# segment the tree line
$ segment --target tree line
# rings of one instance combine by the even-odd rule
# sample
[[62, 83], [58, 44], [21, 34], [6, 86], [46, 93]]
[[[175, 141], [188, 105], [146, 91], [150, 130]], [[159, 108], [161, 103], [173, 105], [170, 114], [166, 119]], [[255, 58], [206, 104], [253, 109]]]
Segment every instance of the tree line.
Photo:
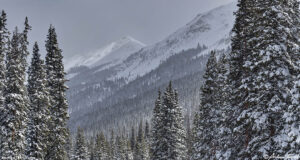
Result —
[[19, 160], [27, 160], [60, 159], [62, 160], [67, 158], [67, 153], [65, 145], [69, 134], [66, 125], [68, 117], [68, 106], [65, 94], [67, 88], [65, 85], [65, 74], [62, 59], [63, 59], [62, 52], [58, 45], [57, 37], [55, 29], [52, 25], [49, 28], [45, 46], [47, 52], [45, 61], [41, 59], [37, 42], [34, 43], [32, 57], [30, 65], [27, 64], [27, 58], [30, 53], [28, 47], [28, 33], [32, 28], [28, 22], [28, 17], [25, 18], [24, 29], [20, 32], [17, 26], [11, 34], [7, 27], [7, 15], [3, 10], [0, 17], [0, 111], [0, 121], [1, 125], [0, 134], [0, 159]]
[[[127, 160], [141, 160], [160, 159], [187, 159], [186, 139], [186, 135], [183, 123], [182, 108], [179, 104], [177, 91], [173, 89], [171, 81], [162, 96], [160, 90], [155, 104], [154, 113], [151, 123], [153, 127], [152, 128], [146, 120], [144, 128], [142, 120], [139, 124], [137, 134], [136, 136], [135, 127], [132, 128], [129, 136], [125, 131], [116, 135], [112, 132], [108, 137], [101, 132], [94, 137], [93, 137], [88, 141], [85, 137], [82, 129], [78, 128], [77, 134], [75, 140], [69, 139], [68, 147], [70, 148], [69, 153], [69, 158], [76, 160], [85, 160], [89, 159], [94, 160], [108, 160], [112, 159]], [[72, 145], [74, 141], [76, 144]]]

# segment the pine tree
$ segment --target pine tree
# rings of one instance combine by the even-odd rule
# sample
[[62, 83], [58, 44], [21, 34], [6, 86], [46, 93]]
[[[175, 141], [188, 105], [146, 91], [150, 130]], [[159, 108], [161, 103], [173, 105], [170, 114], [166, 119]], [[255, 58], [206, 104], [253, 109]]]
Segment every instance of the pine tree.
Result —
[[234, 141], [233, 127], [232, 122], [236, 121], [232, 115], [234, 115], [234, 111], [233, 108], [229, 105], [230, 103], [229, 99], [230, 101], [229, 88], [230, 90], [229, 83], [228, 75], [229, 73], [229, 65], [228, 58], [224, 53], [222, 56], [221, 54], [219, 61], [217, 65], [217, 71], [218, 73], [216, 82], [218, 86], [217, 87], [216, 100], [215, 100], [218, 118], [215, 123], [216, 125], [215, 136], [214, 136], [217, 141], [216, 153], [215, 158], [218, 159], [222, 159], [227, 160], [232, 159], [236, 156], [234, 151], [233, 148], [235, 144], [233, 143]]
[[216, 139], [214, 138], [215, 134], [216, 124], [216, 120], [217, 122], [219, 117], [218, 114], [217, 106], [216, 102], [218, 89], [217, 78], [217, 67], [216, 52], [212, 51], [209, 59], [208, 59], [206, 71], [203, 77], [204, 83], [201, 89], [201, 102], [199, 111], [197, 119], [195, 117], [195, 121], [198, 121], [196, 127], [200, 127], [195, 129], [197, 131], [196, 136], [197, 141], [195, 141], [194, 147], [193, 159], [209, 159], [215, 155], [216, 151]]
[[94, 141], [95, 143], [94, 138], [95, 137], [91, 137], [89, 142], [88, 145], [88, 159], [91, 160], [95, 160], [95, 145]]
[[28, 41], [28, 33], [31, 29], [32, 28], [29, 24], [27, 16], [25, 19], [24, 25], [25, 27], [23, 32], [20, 36], [21, 41], [20, 42], [21, 47], [20, 50], [22, 58], [21, 64], [22, 62], [22, 68], [24, 71], [24, 72], [26, 71], [27, 63], [27, 57], [30, 53], [28, 49], [29, 42]]
[[126, 160], [133, 160], [134, 159], [133, 155], [133, 151], [131, 149], [130, 143], [131, 142], [127, 141], [127, 145], [126, 150], [127, 148], [126, 153]]
[[[7, 22], [6, 14], [3, 10], [0, 17], [0, 114], [0, 121], [3, 121], [4, 105], [4, 91], [6, 86], [5, 81], [5, 72], [6, 68], [5, 63], [5, 56], [9, 50], [9, 32], [7, 28], [6, 27], [6, 20]], [[1, 137], [3, 137], [0, 129], [0, 135], [2, 135]], [[1, 138], [0, 139], [0, 144], [2, 142]], [[0, 147], [1, 148], [1, 144]], [[0, 153], [1, 156], [1, 152]], [[1, 149], [0, 150], [1, 151]]]
[[97, 135], [96, 139], [95, 150], [96, 150], [95, 152], [95, 156], [97, 160], [104, 160], [108, 159], [109, 156], [108, 151], [107, 144], [105, 143], [107, 143], [103, 133], [101, 131], [101, 133]]
[[[67, 140], [66, 147], [65, 146], [67, 153], [68, 158], [67, 156], [67, 158], [68, 160], [72, 160], [73, 158], [73, 142], [72, 137], [73, 136], [69, 136]], [[67, 131], [69, 135], [70, 135], [70, 130], [68, 129]]]
[[299, 44], [298, 40], [299, 26], [299, 2], [295, 0], [288, 1], [270, 0], [259, 0], [254, 3], [251, 1], [239, 0], [239, 9], [236, 14], [236, 20], [233, 32], [232, 51], [230, 55], [231, 105], [236, 111], [233, 115], [236, 119], [234, 131], [237, 136], [235, 149], [241, 159], [257, 159], [274, 154], [276, 155], [297, 154], [299, 151], [299, 144], [297, 140], [300, 134], [295, 134], [295, 130], [299, 130], [299, 104], [293, 105], [292, 101], [293, 83], [297, 74], [297, 68], [294, 62], [299, 52]]
[[[291, 91], [291, 95], [283, 98], [272, 97], [271, 101], [277, 100], [277, 102], [272, 102], [268, 106], [282, 107], [285, 113], [282, 117], [285, 124], [279, 136], [274, 137], [273, 140], [277, 147], [273, 149], [279, 154], [281, 154], [290, 155], [288, 154], [299, 155], [300, 153], [300, 140], [299, 142], [300, 136], [299, 134], [300, 130], [299, 118], [300, 108], [300, 95], [300, 63], [299, 46], [300, 44], [298, 35], [300, 31], [300, 18], [299, 1], [295, 0], [290, 0], [292, 1], [284, 2], [279, 1], [275, 3], [272, 3], [274, 7], [278, 9], [276, 12], [271, 10], [267, 11], [265, 15], [275, 15], [274, 18], [278, 19], [278, 24], [271, 20], [272, 25], [276, 26], [277, 32], [274, 40], [277, 43], [269, 48], [274, 48], [274, 55], [276, 62], [273, 62], [275, 67], [269, 69], [276, 75], [275, 78], [281, 80], [281, 84], [279, 83], [280, 92], [278, 92], [278, 89], [274, 87], [273, 90], [273, 94], [276, 90], [276, 95], [279, 97], [280, 94], [284, 96]], [[267, 41], [264, 45], [268, 45], [269, 39], [267, 39], [271, 32], [269, 32], [266, 37]], [[282, 121], [272, 124], [279, 129], [278, 123], [282, 123]], [[272, 79], [271, 83], [273, 83], [277, 80], [273, 80], [274, 76], [270, 76], [269, 79]], [[289, 107], [285, 107], [282, 103], [286, 103]], [[273, 114], [279, 114], [277, 109]], [[281, 45], [281, 47], [281, 52], [277, 47]], [[277, 116], [271, 117], [276, 120]], [[283, 61], [278, 63], [278, 59]], [[285, 43], [285, 46], [282, 46], [282, 43]], [[276, 39], [278, 38], [282, 38], [282, 40]], [[285, 146], [281, 145], [283, 144], [288, 144]], [[291, 99], [288, 99], [289, 96], [291, 96]], [[286, 76], [289, 72], [290, 75]], [[284, 81], [283, 78], [287, 78]], [[284, 139], [281, 137], [287, 137]], [[284, 16], [280, 15], [283, 14]], [[286, 66], [282, 65], [285, 64]]]
[[17, 27], [13, 33], [12, 39], [10, 43], [10, 50], [7, 54], [6, 61], [7, 59], [7, 65], [6, 80], [7, 84], [4, 96], [5, 100], [4, 108], [2, 114], [2, 134], [1, 159], [11, 159], [20, 160], [26, 158], [25, 154], [25, 134], [28, 118], [27, 114], [28, 112], [28, 101], [25, 84], [25, 70], [23, 67], [24, 58], [21, 53], [22, 53], [22, 37], [21, 39], [22, 34], [18, 32]]
[[64, 68], [62, 60], [63, 59], [62, 52], [58, 45], [56, 32], [54, 27], [51, 25], [48, 32], [46, 43], [46, 48], [47, 52], [46, 59], [46, 69], [48, 82], [49, 92], [51, 96], [51, 107], [50, 109], [52, 122], [51, 125], [51, 130], [49, 138], [49, 142], [51, 143], [46, 156], [46, 159], [63, 159], [67, 157], [66, 151], [64, 147], [67, 139], [68, 139], [68, 135], [66, 125], [68, 118], [68, 105], [65, 93], [67, 89], [64, 82], [66, 82]]
[[142, 121], [141, 121], [139, 125], [138, 133], [137, 138], [135, 149], [134, 155], [134, 159], [137, 160], [148, 160], [150, 158], [149, 155], [148, 146], [146, 140], [145, 142], [145, 138], [143, 130]]
[[5, 63], [5, 56], [9, 50], [9, 32], [7, 28], [6, 29], [7, 21], [6, 14], [3, 10], [0, 17], [0, 106], [1, 110], [3, 109], [4, 101], [3, 93], [5, 88], [5, 68], [6, 70]]
[[143, 132], [143, 130], [142, 121], [140, 121], [138, 129], [138, 133], [136, 139], [136, 143], [134, 151], [134, 158], [135, 160], [142, 159], [143, 157], [143, 150], [142, 146], [143, 147], [141, 143], [142, 143], [144, 137]]
[[74, 160], [86, 160], [88, 159], [88, 155], [87, 150], [86, 143], [83, 130], [80, 128], [78, 128], [77, 133], [75, 146], [74, 153]]
[[[237, 119], [240, 114], [242, 109], [238, 106], [241, 99], [247, 95], [247, 91], [243, 88], [239, 88], [242, 82], [240, 78], [244, 76], [245, 73], [242, 68], [244, 59], [245, 61], [244, 55], [248, 53], [248, 45], [247, 41], [252, 33], [251, 34], [250, 29], [251, 24], [253, 27], [253, 15], [254, 13], [252, 9], [254, 4], [252, 0], [239, 0], [237, 5], [239, 9], [235, 13], [236, 18], [235, 23], [232, 30], [231, 47], [232, 51], [230, 52], [229, 57], [230, 72], [228, 76], [230, 82], [228, 92], [230, 93], [229, 102], [227, 109], [228, 111], [231, 110], [235, 111], [228, 120], [232, 122], [231, 125], [232, 132], [238, 124]], [[239, 142], [246, 140], [248, 142], [248, 132], [246, 132], [242, 135], [236, 136], [231, 142], [229, 141], [227, 146], [226, 153], [232, 152], [228, 155], [224, 155], [224, 157], [228, 157], [232, 156], [237, 157], [237, 155], [240, 151], [245, 145]]]
[[151, 160], [157, 160], [161, 158], [162, 156], [162, 152], [161, 139], [164, 138], [160, 135], [162, 131], [162, 127], [163, 125], [162, 121], [163, 115], [161, 111], [162, 106], [161, 97], [161, 93], [159, 90], [158, 95], [158, 97], [155, 103], [155, 106], [153, 112], [152, 124], [151, 135], [151, 146], [150, 150], [151, 156]]
[[109, 156], [110, 154], [110, 159], [116, 159], [116, 153], [115, 138], [114, 132], [112, 129], [110, 139], [109, 145], [110, 143], [110, 151]]
[[197, 160], [201, 159], [199, 153], [198, 155], [199, 151], [199, 146], [201, 141], [201, 137], [199, 136], [198, 135], [200, 128], [201, 130], [203, 126], [201, 126], [200, 122], [199, 124], [200, 120], [199, 122], [200, 119], [199, 114], [197, 111], [194, 116], [193, 125], [192, 131], [191, 132], [193, 133], [191, 133], [193, 141], [191, 147], [191, 154], [190, 159], [193, 160]]
[[[28, 20], [26, 17], [25, 22], [25, 28], [23, 32], [19, 33], [17, 27], [14, 32], [12, 39], [10, 43], [10, 49], [7, 53], [6, 58], [6, 80], [7, 84], [4, 93], [4, 104], [2, 114], [1, 122], [2, 126], [2, 130], [1, 159], [22, 159], [26, 158], [25, 153], [26, 144], [25, 139], [25, 131], [27, 126], [28, 118], [28, 112], [29, 100], [27, 95], [27, 91], [25, 85], [25, 72], [27, 63], [26, 60], [28, 54], [27, 47], [28, 46], [27, 35], [30, 28], [28, 24]], [[1, 14], [2, 20], [2, 36], [6, 34], [5, 24], [6, 22], [6, 16], [4, 12]]]
[[98, 160], [108, 160], [109, 158], [109, 152], [108, 147], [107, 140], [106, 140], [104, 135], [102, 131], [101, 133], [97, 135], [96, 139], [95, 148], [95, 159]]
[[[186, 143], [185, 138], [186, 140], [186, 134], [183, 126], [183, 122], [182, 109], [179, 105], [178, 100], [178, 96], [177, 91], [173, 90], [171, 82], [170, 83], [165, 92], [164, 91], [163, 102], [159, 109], [158, 113], [160, 114], [155, 113], [157, 108], [156, 106], [154, 110], [155, 116], [153, 121], [157, 124], [157, 119], [160, 123], [158, 128], [153, 124], [153, 134], [152, 151], [152, 158], [157, 157], [156, 159], [165, 160], [174, 159], [186, 159], [187, 153]], [[158, 147], [153, 147], [155, 143]], [[159, 115], [159, 120], [157, 117]]]
[[33, 55], [31, 65], [28, 70], [28, 86], [27, 86], [29, 98], [31, 103], [29, 108], [30, 114], [29, 127], [27, 139], [28, 143], [28, 147], [27, 154], [28, 158], [33, 159], [44, 159], [46, 151], [46, 147], [48, 143], [47, 140], [49, 133], [49, 129], [48, 127], [50, 118], [49, 116], [50, 114], [49, 109], [50, 105], [49, 94], [48, 90], [46, 87], [47, 83], [46, 78], [46, 74], [44, 66], [44, 61], [40, 59], [39, 49], [37, 43], [35, 43], [33, 49]]
[[126, 147], [126, 141], [124, 137], [123, 136], [119, 137], [121, 136], [117, 136], [116, 139], [116, 159], [119, 160], [126, 160], [126, 150], [127, 152]]

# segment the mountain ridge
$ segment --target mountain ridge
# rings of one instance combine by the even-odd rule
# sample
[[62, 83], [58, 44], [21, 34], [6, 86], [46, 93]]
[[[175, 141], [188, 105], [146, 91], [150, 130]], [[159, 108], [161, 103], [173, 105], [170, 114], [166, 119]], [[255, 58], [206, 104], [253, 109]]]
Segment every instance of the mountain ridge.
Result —
[[107, 68], [113, 65], [115, 65], [119, 63], [125, 59], [133, 53], [134, 53], [147, 45], [135, 39], [130, 36], [125, 36], [123, 37], [100, 48], [93, 52], [89, 53], [85, 55], [80, 55], [73, 58], [72, 62], [73, 63], [68, 65], [67, 70], [69, 70], [75, 67], [84, 66], [91, 68], [105, 64], [111, 64], [108, 66], [106, 66]]
[[[199, 93], [195, 88], [200, 88], [202, 73], [206, 66], [207, 55], [212, 50], [218, 50], [219, 53], [227, 53], [230, 47], [230, 34], [234, 21], [234, 17], [233, 13], [236, 8], [236, 3], [230, 3], [230, 4], [222, 6], [198, 16], [181, 28], [161, 41], [151, 45], [142, 48], [136, 52], [131, 54], [124, 60], [121, 63], [105, 68], [105, 64], [89, 68], [79, 68], [75, 76], [72, 77], [68, 83], [70, 89], [67, 94], [70, 105], [70, 111], [71, 115], [70, 124], [71, 128], [76, 128], [78, 125], [83, 126], [91, 126], [96, 123], [103, 124], [105, 121], [107, 126], [112, 123], [121, 124], [122, 119], [128, 121], [130, 117], [127, 112], [115, 117], [111, 115], [110, 120], [104, 119], [100, 122], [101, 117], [107, 117], [104, 112], [106, 110], [113, 114], [112, 110], [116, 108], [117, 112], [124, 111], [124, 107], [129, 104], [135, 118], [140, 117], [140, 115], [149, 116], [146, 112], [152, 109], [153, 106], [151, 102], [152, 92], [156, 90], [158, 86], [164, 85], [168, 81], [179, 81], [183, 83], [183, 80], [192, 79], [200, 82], [184, 86], [189, 93], [182, 89], [179, 91], [183, 92], [183, 102], [187, 104], [187, 109], [191, 109], [191, 107], [188, 96], [192, 96]], [[145, 100], [141, 100], [141, 95], [149, 96]], [[183, 61], [177, 60], [173, 57], [181, 58]], [[93, 122], [88, 120], [93, 118]], [[169, 72], [165, 71], [169, 68]], [[197, 99], [196, 95], [193, 99]], [[136, 108], [133, 112], [132, 108]], [[188, 55], [192, 57], [185, 57]], [[179, 68], [175, 66], [182, 66]]]

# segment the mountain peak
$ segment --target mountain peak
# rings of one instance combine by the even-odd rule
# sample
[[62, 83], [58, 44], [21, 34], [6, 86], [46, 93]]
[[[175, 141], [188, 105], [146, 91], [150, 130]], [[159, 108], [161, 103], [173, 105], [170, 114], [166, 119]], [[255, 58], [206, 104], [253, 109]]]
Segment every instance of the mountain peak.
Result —
[[107, 64], [110, 66], [114, 65], [118, 63], [122, 60], [123, 60], [135, 52], [146, 46], [145, 44], [135, 39], [130, 36], [124, 36], [118, 40], [111, 43], [97, 50], [86, 55], [79, 56], [74, 59], [76, 60], [73, 60], [73, 64], [70, 68], [78, 66], [82, 66], [93, 67], [102, 65]]
[[117, 41], [115, 42], [125, 42], [129, 43], [130, 42], [138, 44], [142, 46], [147, 46], [145, 44], [137, 40], [130, 36], [125, 36], [123, 37]]

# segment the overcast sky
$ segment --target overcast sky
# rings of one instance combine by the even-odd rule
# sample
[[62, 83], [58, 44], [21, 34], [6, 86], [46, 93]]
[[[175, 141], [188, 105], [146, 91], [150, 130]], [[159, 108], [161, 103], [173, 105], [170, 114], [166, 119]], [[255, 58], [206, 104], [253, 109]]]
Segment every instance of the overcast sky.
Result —
[[48, 28], [50, 24], [54, 25], [58, 33], [59, 43], [65, 57], [69, 58], [77, 54], [82, 54], [93, 51], [111, 42], [128, 35], [148, 45], [163, 39], [165, 37], [190, 21], [198, 14], [204, 12], [221, 5], [229, 3], [234, 0], [0, 0], [0, 10], [4, 9], [7, 13], [8, 17], [8, 25], [11, 30], [17, 25], [23, 28], [22, 24], [26, 15], [33, 29], [30, 33], [30, 44], [37, 40], [42, 49], [43, 54], [45, 54], [43, 47]]

